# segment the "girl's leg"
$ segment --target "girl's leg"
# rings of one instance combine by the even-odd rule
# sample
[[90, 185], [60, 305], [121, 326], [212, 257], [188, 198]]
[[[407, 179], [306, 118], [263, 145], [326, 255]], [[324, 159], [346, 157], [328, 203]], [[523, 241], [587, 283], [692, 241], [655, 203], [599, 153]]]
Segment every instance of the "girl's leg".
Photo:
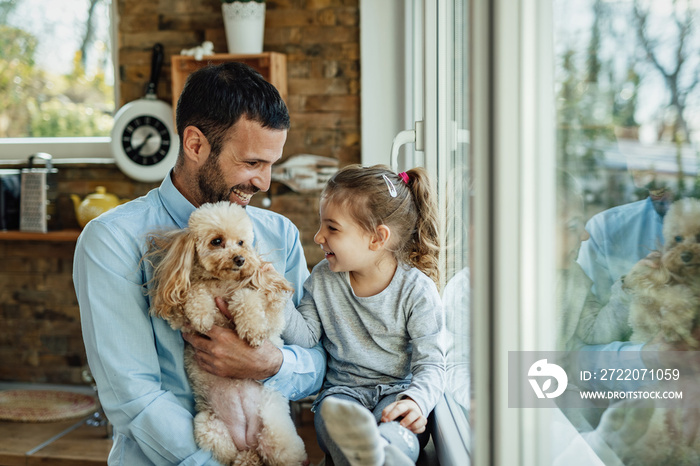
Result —
[[[335, 464], [347, 464], [354, 466], [412, 466], [416, 463], [410, 460], [405, 454], [389, 443], [385, 438], [381, 436], [374, 417], [371, 412], [358, 402], [331, 396], [322, 401], [320, 410], [328, 438], [326, 443]], [[338, 462], [332, 452], [331, 443], [335, 444], [342, 454], [342, 463]]]
[[[358, 404], [358, 406], [362, 407], [357, 400], [347, 395], [338, 394], [328, 396], [321, 401], [315, 412], [314, 419], [314, 425], [317, 437], [318, 444], [323, 452], [331, 457], [335, 466], [349, 466], [350, 464], [334, 440], [330, 436], [326, 427], [326, 420], [323, 413], [322, 407], [330, 398], [339, 399]], [[330, 422], [333, 423], [334, 419], [331, 417]]]

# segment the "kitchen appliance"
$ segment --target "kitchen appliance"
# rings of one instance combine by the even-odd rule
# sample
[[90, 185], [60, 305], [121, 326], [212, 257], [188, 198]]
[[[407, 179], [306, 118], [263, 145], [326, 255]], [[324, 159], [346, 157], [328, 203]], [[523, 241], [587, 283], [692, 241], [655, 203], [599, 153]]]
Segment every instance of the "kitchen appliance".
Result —
[[[52, 230], [61, 229], [57, 213], [58, 181], [58, 170], [52, 167], [52, 155], [45, 153], [35, 153], [28, 158], [28, 168], [21, 169], [20, 225], [19, 230], [30, 232], [45, 232]], [[34, 168], [34, 159], [42, 159], [45, 163], [45, 168]]]
[[21, 173], [20, 169], [0, 169], [0, 231], [15, 230], [19, 230]]

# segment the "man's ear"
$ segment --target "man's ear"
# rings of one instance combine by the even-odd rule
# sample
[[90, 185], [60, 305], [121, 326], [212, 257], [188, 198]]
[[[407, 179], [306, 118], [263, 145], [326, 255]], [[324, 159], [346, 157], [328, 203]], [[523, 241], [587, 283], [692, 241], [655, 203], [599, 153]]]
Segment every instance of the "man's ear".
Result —
[[187, 126], [183, 132], [183, 145], [185, 160], [198, 166], [200, 166], [208, 158], [210, 151], [210, 146], [207, 139], [201, 131], [196, 126]]
[[370, 250], [375, 251], [379, 250], [387, 246], [391, 236], [391, 232], [389, 227], [383, 224], [378, 226], [375, 233], [372, 237], [370, 241]]

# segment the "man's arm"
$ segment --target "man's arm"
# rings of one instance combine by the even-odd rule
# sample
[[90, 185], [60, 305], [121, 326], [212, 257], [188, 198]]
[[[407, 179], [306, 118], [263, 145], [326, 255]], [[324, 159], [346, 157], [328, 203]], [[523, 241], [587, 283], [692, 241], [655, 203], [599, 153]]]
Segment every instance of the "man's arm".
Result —
[[[96, 382], [101, 403], [117, 434], [122, 435], [136, 443], [146, 457], [154, 464], [217, 465], [210, 453], [199, 449], [194, 440], [192, 408], [183, 405], [182, 398], [163, 388], [163, 374], [184, 378], [183, 392], [188, 390], [182, 360], [183, 343], [178, 332], [172, 331], [164, 320], [151, 321], [143, 285], [144, 279], [139, 262], [140, 254], [134, 240], [125, 238], [99, 221], [93, 221], [85, 228], [76, 246], [73, 277], [80, 308], [82, 329], [89, 365]], [[172, 352], [171, 358], [165, 356], [161, 359], [156, 348], [157, 343]]]
[[610, 292], [613, 282], [607, 261], [608, 259], [608, 253], [605, 249], [606, 233], [604, 220], [597, 216], [593, 216], [586, 225], [586, 230], [589, 234], [589, 238], [581, 243], [579, 254], [577, 260], [580, 266], [593, 283], [592, 288], [593, 293], [604, 303], [610, 299]]

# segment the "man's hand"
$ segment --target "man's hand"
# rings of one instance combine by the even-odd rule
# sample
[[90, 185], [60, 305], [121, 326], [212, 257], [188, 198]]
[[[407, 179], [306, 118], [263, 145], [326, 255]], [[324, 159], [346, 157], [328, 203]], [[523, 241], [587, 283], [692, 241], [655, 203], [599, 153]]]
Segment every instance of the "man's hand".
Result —
[[[201, 368], [212, 374], [222, 377], [261, 380], [275, 375], [279, 370], [283, 361], [283, 356], [281, 350], [267, 340], [256, 349], [250, 346], [238, 336], [234, 330], [218, 327], [214, 327], [205, 335], [193, 333], [183, 333], [183, 338], [195, 349], [195, 358]], [[224, 301], [220, 298], [216, 298], [217, 308], [230, 319], [230, 314]]]
[[422, 413], [416, 402], [409, 398], [405, 398], [388, 405], [382, 412], [381, 422], [390, 422], [402, 416], [402, 418], [399, 424], [417, 434], [424, 432], [427, 424], [427, 419]]
[[639, 261], [641, 263], [650, 268], [659, 268], [662, 258], [662, 253], [659, 251], [652, 251], [645, 257]]

